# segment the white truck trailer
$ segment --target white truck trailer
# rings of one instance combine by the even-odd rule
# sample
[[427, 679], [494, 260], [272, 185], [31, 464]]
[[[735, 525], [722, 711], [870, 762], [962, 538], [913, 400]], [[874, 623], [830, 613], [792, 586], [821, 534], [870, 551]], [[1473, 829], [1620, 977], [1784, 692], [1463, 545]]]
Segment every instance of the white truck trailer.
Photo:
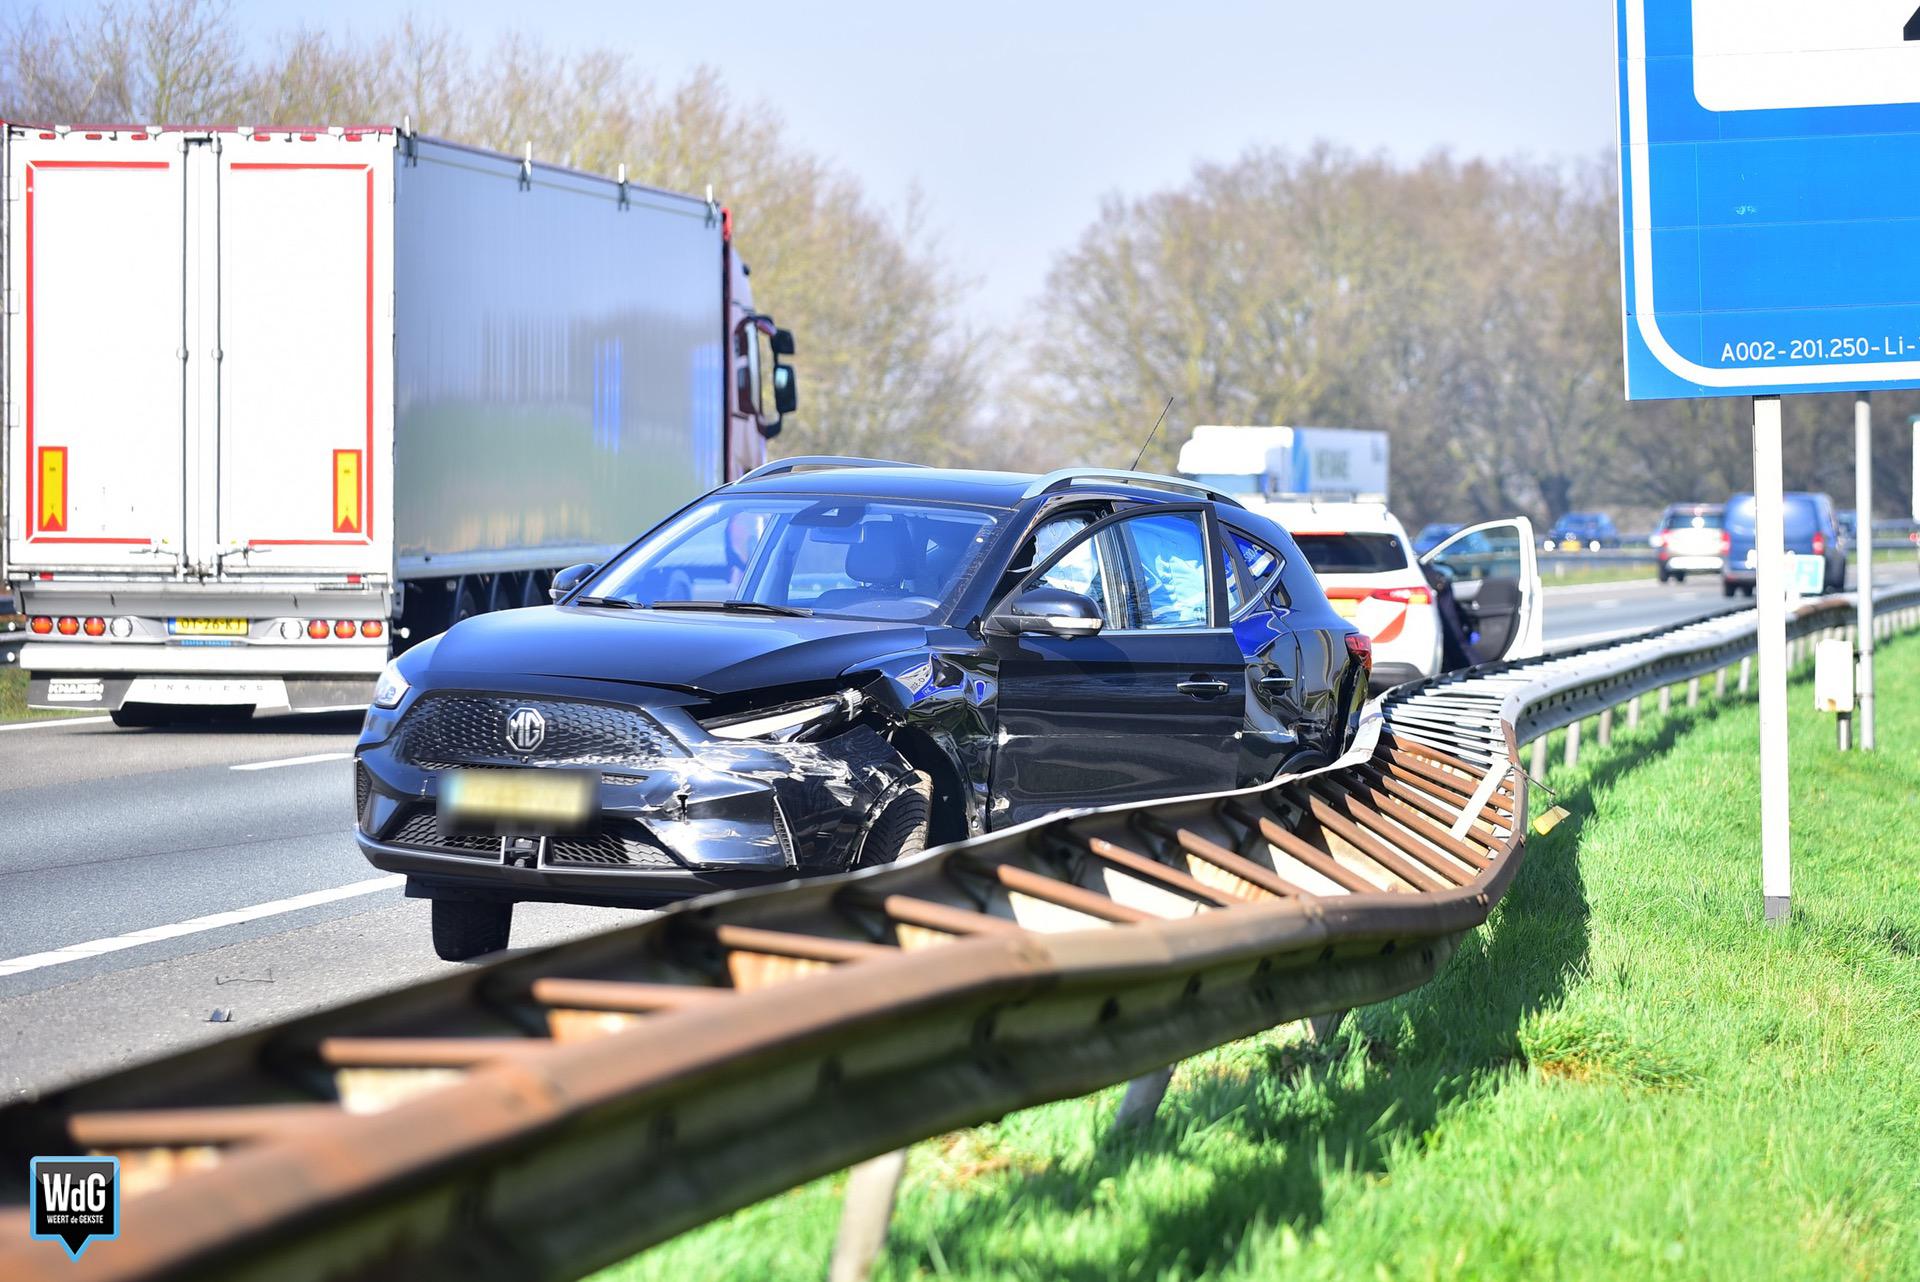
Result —
[[758, 465], [794, 396], [791, 336], [753, 309], [746, 268], [732, 253], [730, 215], [706, 200], [416, 136], [403, 128], [254, 129], [11, 126], [4, 128], [4, 284], [4, 573], [29, 624], [19, 659], [34, 707], [109, 710], [125, 725], [211, 714], [361, 706], [390, 653], [474, 613], [543, 602], [554, 570], [604, 557], [689, 499]]
[[1313, 496], [1385, 502], [1388, 485], [1388, 435], [1384, 430], [1316, 427], [1197, 425], [1180, 451], [1178, 471], [1236, 496], [1256, 498]]

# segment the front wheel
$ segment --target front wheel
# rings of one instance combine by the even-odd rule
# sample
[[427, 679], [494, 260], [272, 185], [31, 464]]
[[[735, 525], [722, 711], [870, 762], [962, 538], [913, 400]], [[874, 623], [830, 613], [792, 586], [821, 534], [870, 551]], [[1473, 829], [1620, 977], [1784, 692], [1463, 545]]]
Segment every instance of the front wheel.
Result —
[[508, 947], [514, 904], [467, 900], [433, 899], [431, 903], [431, 927], [433, 944], [437, 956], [444, 961], [464, 961]]
[[925, 847], [931, 816], [931, 778], [923, 772], [918, 772], [914, 783], [903, 789], [888, 801], [869, 829], [860, 851], [857, 867], [869, 867], [892, 863], [904, 857], [920, 853]]

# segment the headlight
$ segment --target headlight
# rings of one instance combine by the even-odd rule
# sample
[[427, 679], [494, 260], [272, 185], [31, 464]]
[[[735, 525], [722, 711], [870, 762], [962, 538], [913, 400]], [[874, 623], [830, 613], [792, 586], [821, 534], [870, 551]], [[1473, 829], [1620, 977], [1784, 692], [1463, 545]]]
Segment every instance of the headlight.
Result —
[[702, 723], [705, 729], [715, 737], [732, 740], [759, 739], [787, 740], [854, 710], [861, 696], [849, 691], [844, 695], [786, 705], [755, 712], [715, 718]]
[[397, 661], [387, 663], [377, 682], [372, 702], [374, 707], [388, 709], [396, 707], [408, 693], [411, 685], [398, 670]]

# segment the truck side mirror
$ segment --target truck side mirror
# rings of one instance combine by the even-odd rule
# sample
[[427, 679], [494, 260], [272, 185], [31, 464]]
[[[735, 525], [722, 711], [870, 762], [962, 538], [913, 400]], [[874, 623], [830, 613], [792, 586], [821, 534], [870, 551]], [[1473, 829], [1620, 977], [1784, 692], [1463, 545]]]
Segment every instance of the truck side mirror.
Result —
[[773, 383], [775, 407], [777, 414], [782, 416], [794, 412], [797, 406], [797, 376], [792, 366], [784, 363], [776, 363], [773, 372]]
[[783, 328], [776, 328], [773, 332], [770, 341], [772, 352], [777, 356], [785, 356], [789, 357], [795, 354], [795, 346], [793, 336], [790, 330]]

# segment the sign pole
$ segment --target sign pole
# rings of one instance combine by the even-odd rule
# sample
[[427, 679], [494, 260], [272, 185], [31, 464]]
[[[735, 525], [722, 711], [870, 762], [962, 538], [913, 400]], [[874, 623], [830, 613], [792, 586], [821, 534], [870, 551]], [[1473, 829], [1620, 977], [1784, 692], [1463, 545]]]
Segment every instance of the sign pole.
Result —
[[1786, 556], [1784, 548], [1784, 500], [1781, 399], [1777, 396], [1755, 396], [1752, 401], [1755, 516], [1757, 637], [1760, 773], [1761, 843], [1765, 921], [1785, 922], [1790, 912], [1791, 874], [1789, 836], [1786, 641]]
[[1857, 589], [1856, 643], [1858, 652], [1856, 681], [1858, 706], [1856, 744], [1859, 751], [1868, 752], [1875, 750], [1875, 703], [1873, 662], [1874, 650], [1872, 589], [1874, 552], [1870, 393], [1859, 393], [1855, 404], [1855, 431], [1856, 539], [1860, 549]]

